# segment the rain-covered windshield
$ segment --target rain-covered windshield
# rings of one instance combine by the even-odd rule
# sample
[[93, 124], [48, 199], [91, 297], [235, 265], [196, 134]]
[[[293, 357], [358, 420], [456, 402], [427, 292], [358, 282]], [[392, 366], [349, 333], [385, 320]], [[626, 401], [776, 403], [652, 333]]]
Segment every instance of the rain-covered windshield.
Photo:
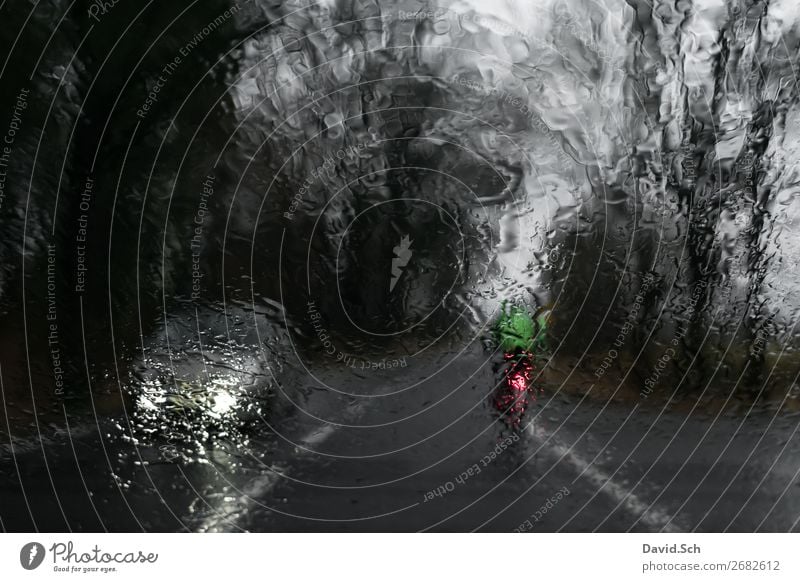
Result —
[[214, 2], [144, 5], [122, 2], [4, 6], [0, 150], [0, 370], [4, 412], [0, 432], [0, 516], [6, 529], [151, 531], [486, 530], [592, 531], [798, 530], [797, 311], [800, 306], [797, 63], [799, 9], [793, 0], [695, 0], [691, 2], [608, 0]]

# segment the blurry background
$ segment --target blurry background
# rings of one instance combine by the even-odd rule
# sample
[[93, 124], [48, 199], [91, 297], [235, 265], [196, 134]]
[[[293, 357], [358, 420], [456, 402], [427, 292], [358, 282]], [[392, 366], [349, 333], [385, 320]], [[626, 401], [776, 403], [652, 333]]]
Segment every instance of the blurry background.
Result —
[[[0, 130], [0, 374], [2, 385], [0, 527], [10, 531], [514, 530], [537, 514], [534, 530], [790, 530], [798, 528], [797, 343], [797, 132], [798, 9], [791, 1], [720, 1], [352, 2], [17, 2], [3, 5]], [[491, 336], [504, 301], [546, 321], [547, 346], [523, 371], [510, 365]], [[517, 386], [524, 401], [520, 423], [509, 422], [496, 393]]]

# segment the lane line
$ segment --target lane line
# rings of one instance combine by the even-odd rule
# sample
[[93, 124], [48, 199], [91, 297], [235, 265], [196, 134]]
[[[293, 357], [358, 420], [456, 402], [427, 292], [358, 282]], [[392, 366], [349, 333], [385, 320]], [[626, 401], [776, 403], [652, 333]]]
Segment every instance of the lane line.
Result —
[[635, 515], [650, 528], [667, 532], [678, 532], [683, 531], [671, 522], [672, 516], [660, 509], [650, 508], [650, 504], [643, 501], [624, 486], [612, 479], [607, 473], [595, 466], [573, 451], [574, 443], [570, 448], [557, 441], [543, 429], [534, 427], [534, 423], [530, 423], [525, 430], [528, 435], [532, 439], [541, 443], [549, 442], [546, 446], [542, 444], [541, 451], [546, 453], [569, 465], [593, 485], [615, 501], [621, 507], [630, 513]]

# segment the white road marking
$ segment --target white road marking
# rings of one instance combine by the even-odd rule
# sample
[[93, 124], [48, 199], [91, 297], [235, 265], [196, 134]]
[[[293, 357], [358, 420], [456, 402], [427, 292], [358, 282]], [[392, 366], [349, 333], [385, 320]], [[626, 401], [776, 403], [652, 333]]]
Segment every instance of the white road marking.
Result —
[[657, 531], [674, 532], [682, 531], [669, 521], [673, 517], [662, 510], [651, 508], [649, 504], [641, 500], [622, 485], [610, 478], [608, 474], [590, 463], [564, 444], [558, 442], [541, 428], [534, 427], [534, 423], [530, 423], [525, 430], [528, 435], [539, 442], [549, 441], [542, 451], [570, 465], [587, 480], [629, 512], [640, 517], [640, 521]]

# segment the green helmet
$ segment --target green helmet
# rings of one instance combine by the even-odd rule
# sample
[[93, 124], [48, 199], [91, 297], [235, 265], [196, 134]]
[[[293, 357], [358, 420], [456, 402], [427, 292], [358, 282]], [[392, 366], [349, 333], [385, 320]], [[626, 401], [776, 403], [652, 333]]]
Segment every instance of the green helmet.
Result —
[[534, 319], [525, 307], [513, 305], [508, 307], [504, 300], [501, 309], [501, 314], [495, 326], [495, 336], [502, 350], [506, 352], [514, 352], [520, 350], [528, 352], [546, 349], [546, 330], [547, 316], [543, 313]]

